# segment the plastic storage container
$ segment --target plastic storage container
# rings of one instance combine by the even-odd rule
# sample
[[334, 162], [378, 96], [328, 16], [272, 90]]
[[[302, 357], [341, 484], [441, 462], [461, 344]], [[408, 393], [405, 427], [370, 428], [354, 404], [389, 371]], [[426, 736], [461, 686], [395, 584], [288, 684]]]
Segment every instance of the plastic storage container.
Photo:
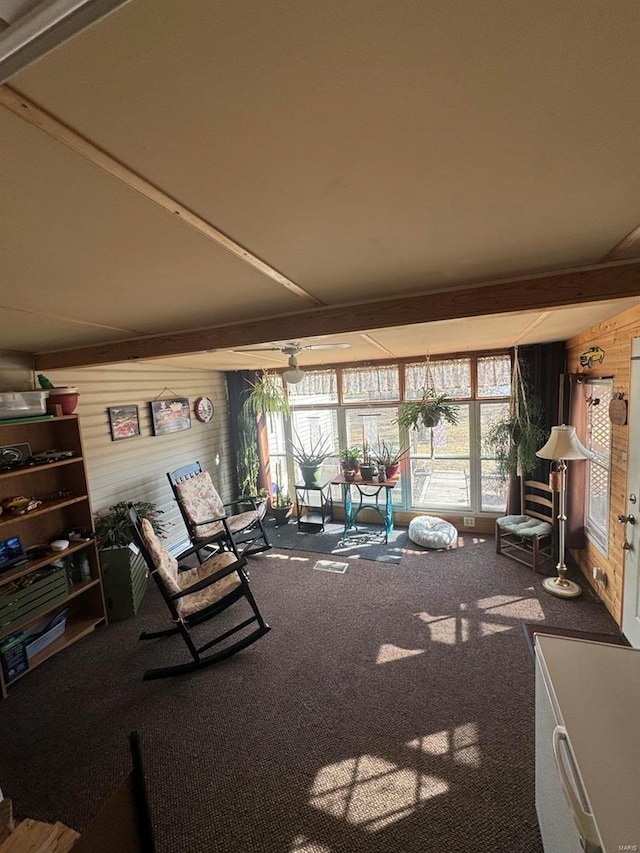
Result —
[[46, 390], [40, 390], [36, 391], [0, 392], [0, 420], [46, 415], [47, 399], [50, 392]]

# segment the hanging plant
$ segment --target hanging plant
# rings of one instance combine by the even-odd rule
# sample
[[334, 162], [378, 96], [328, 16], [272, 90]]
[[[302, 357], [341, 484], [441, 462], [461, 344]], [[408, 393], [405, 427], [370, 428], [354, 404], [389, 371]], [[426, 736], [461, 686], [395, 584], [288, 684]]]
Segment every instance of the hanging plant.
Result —
[[438, 394], [432, 387], [422, 388], [422, 396], [420, 400], [400, 404], [397, 420], [393, 421], [397, 423], [405, 430], [417, 430], [422, 426], [429, 429], [433, 429], [443, 420], [452, 425], [456, 425], [459, 420], [459, 408], [450, 397], [445, 394]]
[[547, 441], [549, 433], [543, 424], [543, 407], [541, 401], [533, 394], [524, 377], [516, 346], [512, 372], [510, 409], [508, 416], [494, 423], [488, 431], [485, 441], [495, 454], [498, 474], [504, 482], [511, 476], [524, 476], [532, 473], [540, 462], [535, 452]]
[[283, 385], [277, 382], [275, 377], [265, 370], [255, 383], [249, 382], [250, 391], [243, 405], [243, 409], [246, 413], [255, 417], [261, 414], [289, 414], [290, 408], [288, 399], [285, 393]]

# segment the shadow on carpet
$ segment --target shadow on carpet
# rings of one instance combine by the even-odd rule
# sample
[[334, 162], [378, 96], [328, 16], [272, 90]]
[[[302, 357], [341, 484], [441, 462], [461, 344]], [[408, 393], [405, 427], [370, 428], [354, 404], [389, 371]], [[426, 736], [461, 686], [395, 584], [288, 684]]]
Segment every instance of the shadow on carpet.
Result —
[[617, 634], [597, 633], [556, 627], [540, 624], [523, 622], [522, 627], [531, 657], [535, 662], [534, 639], [535, 634], [540, 634], [586, 640], [596, 642], [626, 646], [630, 645], [626, 638], [621, 633]]
[[415, 553], [425, 551], [409, 540], [405, 529], [392, 530], [387, 544], [384, 540], [384, 534], [379, 526], [358, 525], [358, 531], [351, 530], [345, 540], [344, 533], [344, 524], [326, 523], [324, 531], [313, 533], [299, 531], [295, 522], [277, 527], [270, 519], [266, 525], [269, 540], [274, 547], [292, 550], [301, 550], [333, 555], [353, 559], [360, 559], [392, 563], [399, 563], [405, 550], [410, 549]]

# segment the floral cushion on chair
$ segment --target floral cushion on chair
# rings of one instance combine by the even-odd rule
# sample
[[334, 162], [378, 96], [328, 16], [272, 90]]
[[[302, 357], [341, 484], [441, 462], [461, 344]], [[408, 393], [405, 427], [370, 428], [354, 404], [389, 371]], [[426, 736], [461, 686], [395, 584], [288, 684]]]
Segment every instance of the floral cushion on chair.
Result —
[[[191, 522], [194, 534], [198, 539], [217, 535], [223, 531], [223, 525], [221, 521], [206, 523], [207, 519], [226, 515], [224, 505], [215, 487], [208, 472], [201, 472], [196, 475], [180, 483], [176, 487], [185, 511]], [[232, 533], [243, 531], [257, 523], [259, 516], [258, 512], [252, 510], [228, 517], [229, 527]]]
[[180, 586], [178, 582], [178, 564], [176, 560], [161, 542], [148, 519], [144, 518], [141, 521], [142, 535], [157, 570], [160, 575], [167, 590], [170, 594], [174, 594], [180, 591]]
[[[228, 552], [212, 557], [203, 564], [193, 569], [179, 573], [177, 561], [160, 541], [148, 519], [141, 519], [141, 526], [144, 539], [155, 566], [169, 594], [173, 595], [235, 562], [235, 556]], [[233, 572], [210, 586], [177, 600], [175, 604], [180, 615], [185, 617], [214, 603], [240, 584], [240, 578], [237, 572]]]
[[224, 530], [222, 522], [204, 523], [210, 518], [225, 516], [225, 508], [208, 472], [203, 471], [178, 484], [176, 488], [184, 509], [192, 524], [194, 533], [198, 538], [216, 535]]

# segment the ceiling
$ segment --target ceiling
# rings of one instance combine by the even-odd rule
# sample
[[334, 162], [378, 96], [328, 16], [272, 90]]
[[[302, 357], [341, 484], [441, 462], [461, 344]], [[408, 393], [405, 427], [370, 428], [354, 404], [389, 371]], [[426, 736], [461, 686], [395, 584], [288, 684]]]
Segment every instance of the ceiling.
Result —
[[[312, 318], [322, 309], [391, 298], [427, 294], [447, 305], [450, 290], [525, 276], [521, 290], [539, 294], [538, 305], [520, 305], [516, 296], [463, 318], [453, 301], [434, 323], [424, 310], [398, 318], [379, 308], [355, 325], [336, 321], [321, 340], [349, 341], [351, 349], [301, 353], [301, 365], [454, 352], [564, 339], [640, 302], [640, 276], [623, 292], [606, 286], [586, 302], [577, 282], [558, 307], [531, 277], [538, 274], [640, 256], [640, 10], [637, 0], [515, 3], [504, 0], [388, 0], [285, 0], [217, 2], [194, 0], [177, 6], [169, 0], [132, 0], [13, 77], [0, 91], [0, 157], [3, 257], [0, 272], [0, 348], [34, 353], [54, 367], [58, 351], [74, 350], [65, 363], [90, 363], [92, 347], [103, 347], [93, 361], [126, 359], [128, 339], [153, 336], [145, 357], [180, 354], [180, 363], [222, 369], [286, 365], [280, 353], [251, 356], [216, 347], [216, 334], [194, 337], [194, 355], [172, 344], [177, 333], [249, 323], [239, 339], [244, 345], [271, 340], [271, 328], [288, 329], [279, 339], [314, 342]], [[291, 314], [289, 326], [255, 320]]]

